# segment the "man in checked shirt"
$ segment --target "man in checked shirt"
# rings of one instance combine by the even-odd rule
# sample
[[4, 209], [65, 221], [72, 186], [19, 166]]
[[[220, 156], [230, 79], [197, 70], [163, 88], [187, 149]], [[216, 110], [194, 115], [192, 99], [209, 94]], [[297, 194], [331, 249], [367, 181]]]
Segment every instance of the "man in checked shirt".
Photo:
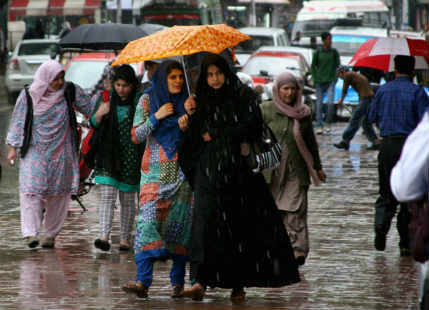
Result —
[[[379, 127], [382, 140], [378, 157], [379, 191], [379, 196], [375, 204], [375, 236], [374, 245], [377, 250], [384, 251], [386, 244], [386, 237], [399, 203], [393, 195], [390, 186], [390, 176], [393, 168], [399, 159], [406, 137], [415, 129], [422, 118], [426, 109], [429, 105], [429, 99], [423, 88], [413, 83], [415, 60], [413, 56], [398, 55], [394, 57], [395, 73], [395, 79], [380, 87], [370, 105], [368, 116], [369, 122], [374, 123]], [[401, 204], [397, 219], [397, 228], [400, 240], [399, 245], [401, 256], [410, 256], [409, 231], [408, 227], [410, 220], [410, 215], [406, 204]]]

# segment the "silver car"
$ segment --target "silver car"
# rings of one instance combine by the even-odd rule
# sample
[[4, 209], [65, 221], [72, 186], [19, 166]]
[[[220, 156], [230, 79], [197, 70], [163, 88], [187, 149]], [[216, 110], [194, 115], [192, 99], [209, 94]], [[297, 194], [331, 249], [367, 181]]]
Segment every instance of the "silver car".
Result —
[[58, 50], [58, 39], [31, 39], [27, 40], [20, 40], [9, 58], [5, 78], [6, 88], [8, 96], [8, 101], [10, 104], [14, 104], [19, 93], [23, 89], [24, 85], [32, 83], [34, 75], [39, 66], [46, 61], [52, 58], [55, 58]]
[[241, 32], [251, 37], [253, 40], [244, 41], [238, 44], [235, 48], [235, 54], [240, 67], [244, 66], [246, 62], [249, 58], [256, 50], [262, 46], [286, 46], [290, 45], [287, 35], [284, 29], [278, 28], [256, 27], [245, 27], [243, 28], [238, 28]]

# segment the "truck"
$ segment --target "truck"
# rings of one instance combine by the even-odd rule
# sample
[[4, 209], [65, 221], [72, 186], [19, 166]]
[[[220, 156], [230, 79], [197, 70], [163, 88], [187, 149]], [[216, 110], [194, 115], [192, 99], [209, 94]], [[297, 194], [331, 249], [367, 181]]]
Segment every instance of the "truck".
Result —
[[322, 32], [329, 32], [333, 26], [363, 26], [368, 27], [391, 28], [389, 10], [382, 0], [365, 0], [361, 1], [357, 0], [339, 1], [335, 0], [331, 1], [315, 0], [313, 1], [304, 1], [302, 9], [297, 14], [295, 22], [293, 26], [291, 38], [294, 45], [302, 45], [309, 41], [311, 37], [319, 39]]

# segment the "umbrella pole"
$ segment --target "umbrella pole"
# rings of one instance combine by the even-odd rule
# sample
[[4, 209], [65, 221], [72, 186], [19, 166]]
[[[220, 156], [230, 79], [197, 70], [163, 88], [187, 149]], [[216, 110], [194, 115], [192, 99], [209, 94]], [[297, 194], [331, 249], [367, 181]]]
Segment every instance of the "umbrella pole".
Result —
[[184, 70], [184, 74], [187, 88], [189, 96], [191, 95], [189, 83], [187, 73], [185, 62], [184, 60], [184, 56], [181, 56], [181, 59]]

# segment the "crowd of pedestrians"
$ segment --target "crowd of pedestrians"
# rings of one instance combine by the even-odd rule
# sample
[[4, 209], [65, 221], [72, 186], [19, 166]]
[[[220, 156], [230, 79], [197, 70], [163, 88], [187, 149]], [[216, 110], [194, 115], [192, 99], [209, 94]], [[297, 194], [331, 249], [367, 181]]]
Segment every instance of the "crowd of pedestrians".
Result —
[[[9, 146], [8, 161], [13, 166], [20, 156], [20, 198], [22, 234], [28, 247], [38, 247], [52, 248], [65, 220], [71, 196], [77, 194], [79, 186], [78, 146], [74, 108], [89, 117], [93, 132], [85, 162], [93, 169], [99, 189], [99, 235], [93, 245], [101, 251], [109, 251], [111, 247], [111, 230], [117, 196], [120, 202], [120, 251], [130, 251], [133, 245], [137, 272], [136, 278], [121, 286], [124, 291], [144, 298], [148, 296], [153, 277], [153, 265], [158, 260], [172, 259], [170, 276], [173, 298], [186, 297], [202, 301], [208, 286], [231, 289], [231, 301], [239, 302], [245, 301], [245, 287], [276, 287], [290, 285], [300, 281], [299, 266], [304, 265], [310, 251], [308, 222], [308, 192], [311, 184], [318, 186], [327, 179], [319, 154], [316, 134], [329, 133], [334, 115], [333, 92], [337, 77], [345, 81], [338, 105], [342, 104], [349, 85], [359, 93], [359, 102], [340, 141], [335, 147], [346, 150], [361, 125], [369, 142], [368, 150], [378, 150], [379, 197], [375, 203], [374, 244], [376, 250], [384, 251], [391, 223], [400, 204], [397, 225], [400, 238], [399, 249], [400, 256], [410, 256], [412, 251], [408, 226], [412, 220], [408, 203], [428, 196], [428, 150], [427, 135], [429, 99], [423, 88], [413, 83], [415, 60], [412, 56], [395, 56], [395, 78], [374, 92], [365, 76], [340, 66], [338, 52], [331, 47], [331, 34], [322, 33], [323, 46], [313, 55], [312, 72], [317, 96], [315, 121], [310, 107], [303, 103], [302, 81], [287, 71], [278, 75], [273, 82], [273, 100], [261, 103], [256, 91], [242, 82], [222, 56], [211, 54], [204, 55], [193, 89], [196, 95], [190, 95], [185, 84], [185, 73], [181, 64], [175, 60], [154, 61], [144, 64], [149, 74], [141, 84], [131, 66], [123, 65], [106, 70], [91, 98], [77, 84], [72, 104], [67, 96], [63, 66], [53, 59], [40, 66], [30, 87], [20, 93], [12, 117], [6, 142]], [[249, 166], [249, 153], [244, 146], [261, 140], [264, 123], [272, 129], [280, 144], [282, 152], [278, 167], [272, 170], [258, 171]], [[190, 287], [185, 289], [186, 265], [190, 263]], [[327, 93], [327, 112], [324, 117], [323, 96]]]

